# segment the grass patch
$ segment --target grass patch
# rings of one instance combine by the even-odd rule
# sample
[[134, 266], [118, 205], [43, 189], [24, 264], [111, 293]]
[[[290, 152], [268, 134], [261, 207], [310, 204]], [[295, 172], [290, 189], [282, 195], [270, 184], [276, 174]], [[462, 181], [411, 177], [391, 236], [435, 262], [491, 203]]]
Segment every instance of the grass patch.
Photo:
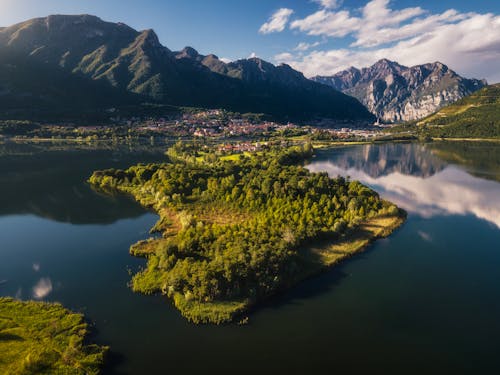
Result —
[[401, 210], [398, 216], [382, 216], [369, 219], [336, 241], [332, 242], [319, 242], [305, 249], [302, 254], [303, 258], [306, 262], [315, 264], [322, 267], [329, 267], [363, 250], [372, 242], [377, 239], [386, 237], [389, 235], [405, 221], [405, 213]]
[[52, 304], [32, 301], [24, 302], [15, 300], [11, 298], [0, 298], [0, 374], [98, 374], [103, 363], [105, 354], [109, 348], [95, 345], [88, 345], [83, 342], [88, 332], [88, 327], [82, 315], [70, 312], [59, 304]]

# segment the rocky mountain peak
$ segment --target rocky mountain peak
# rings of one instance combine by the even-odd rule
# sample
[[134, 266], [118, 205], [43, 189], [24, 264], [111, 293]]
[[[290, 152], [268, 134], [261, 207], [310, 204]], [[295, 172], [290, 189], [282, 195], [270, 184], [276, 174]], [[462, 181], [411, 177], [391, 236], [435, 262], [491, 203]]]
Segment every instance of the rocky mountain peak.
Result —
[[217, 55], [213, 54], [209, 54], [204, 57], [208, 59], [219, 60], [219, 57]]
[[164, 46], [162, 46], [156, 33], [152, 29], [148, 29], [141, 32], [139, 37], [144, 43], [153, 48], [161, 48]]
[[486, 82], [473, 79], [467, 79], [460, 76], [441, 62], [430, 63], [411, 67], [407, 67], [386, 59], [381, 59], [371, 66], [363, 69], [350, 68], [330, 76], [317, 76], [312, 80], [326, 84], [358, 99], [375, 115], [386, 122], [398, 122], [418, 119], [424, 117], [440, 108], [461, 98], [484, 86]]
[[373, 64], [371, 68], [374, 69], [380, 69], [397, 67], [401, 66], [397, 63], [393, 61], [392, 61], [385, 58], [379, 60], [374, 64]]
[[369, 68], [365, 68], [361, 70], [362, 74], [368, 77], [382, 77], [389, 74], [399, 74], [403, 70], [407, 68], [395, 62], [391, 61], [387, 59], [381, 59]]
[[176, 53], [176, 57], [179, 58], [185, 58], [196, 59], [202, 56], [197, 52], [197, 50], [189, 46], [187, 46], [180, 51]]

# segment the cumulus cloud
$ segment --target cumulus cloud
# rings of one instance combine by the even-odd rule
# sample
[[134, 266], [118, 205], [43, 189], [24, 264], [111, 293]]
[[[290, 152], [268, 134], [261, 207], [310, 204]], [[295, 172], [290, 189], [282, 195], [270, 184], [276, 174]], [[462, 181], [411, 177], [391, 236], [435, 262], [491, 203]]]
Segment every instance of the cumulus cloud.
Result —
[[277, 62], [284, 62], [304, 72], [306, 76], [323, 75], [330, 75], [352, 66], [361, 67], [368, 66], [382, 58], [387, 58], [409, 66], [437, 61], [443, 62], [459, 73], [469, 77], [486, 78], [492, 82], [500, 82], [500, 71], [497, 66], [500, 59], [500, 16], [494, 14], [462, 13], [452, 8], [441, 13], [433, 14], [420, 7], [412, 7], [395, 10], [390, 8], [389, 0], [372, 0], [359, 10], [333, 9], [322, 6], [315, 12], [303, 18], [294, 20], [290, 24], [290, 28], [313, 36], [320, 36], [329, 40], [341, 38], [350, 38], [351, 42], [348, 48], [315, 50], [304, 54], [309, 48], [304, 44], [303, 49], [298, 46], [292, 50], [293, 56], [285, 60], [281, 53]]
[[45, 297], [51, 293], [53, 289], [52, 283], [50, 278], [41, 278], [33, 288], [33, 297], [37, 299], [41, 299]]
[[326, 9], [322, 9], [302, 19], [293, 21], [290, 26], [293, 29], [298, 29], [310, 35], [319, 36], [319, 35], [331, 37], [344, 37], [361, 27], [361, 19], [357, 17], [351, 17], [349, 11], [341, 10], [343, 11], [333, 12]]
[[267, 34], [276, 32], [280, 32], [284, 30], [287, 24], [290, 17], [293, 13], [293, 9], [283, 8], [279, 8], [269, 19], [269, 20], [260, 27], [259, 32], [263, 34]]
[[279, 54], [275, 56], [276, 59], [280, 61], [284, 61], [288, 60], [294, 56], [290, 53], [286, 52], [283, 53]]

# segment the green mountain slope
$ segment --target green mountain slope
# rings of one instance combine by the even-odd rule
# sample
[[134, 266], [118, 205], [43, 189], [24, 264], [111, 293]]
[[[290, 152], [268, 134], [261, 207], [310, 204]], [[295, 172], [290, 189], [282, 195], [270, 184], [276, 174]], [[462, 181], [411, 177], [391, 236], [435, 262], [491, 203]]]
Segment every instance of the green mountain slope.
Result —
[[372, 121], [373, 117], [358, 101], [333, 89], [307, 79], [300, 73], [287, 66], [276, 66], [258, 59], [241, 60], [235, 63], [225, 64], [214, 55], [202, 56], [192, 49], [183, 50], [184, 54], [172, 52], [161, 44], [153, 30], [137, 31], [124, 24], [106, 22], [94, 16], [85, 15], [73, 16], [56, 15], [43, 18], [38, 18], [0, 29], [0, 51], [7, 56], [15, 55], [28, 61], [64, 71], [64, 73], [86, 78], [96, 82], [102, 82], [115, 89], [141, 95], [151, 100], [166, 104], [201, 107], [223, 108], [244, 112], [261, 112], [285, 119], [307, 119], [318, 117], [346, 120]]
[[106, 82], [92, 80], [84, 76], [70, 73], [59, 67], [41, 63], [17, 54], [7, 53], [0, 49], [0, 119], [26, 119], [63, 120], [67, 118], [93, 116], [99, 113], [105, 113], [105, 109], [115, 106], [135, 105], [140, 103], [143, 98], [138, 95], [113, 87]]
[[483, 138], [500, 138], [500, 84], [493, 84], [485, 87], [462, 99], [455, 103], [443, 108], [437, 112], [423, 119], [416, 124], [434, 137]]

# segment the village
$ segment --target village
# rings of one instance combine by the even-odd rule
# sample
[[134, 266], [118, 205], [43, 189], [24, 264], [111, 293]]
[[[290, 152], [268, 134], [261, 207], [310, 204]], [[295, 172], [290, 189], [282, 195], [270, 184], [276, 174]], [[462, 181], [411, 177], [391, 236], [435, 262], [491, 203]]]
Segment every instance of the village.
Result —
[[369, 129], [364, 128], [348, 127], [348, 123], [331, 124], [324, 122], [312, 125], [300, 125], [291, 122], [281, 123], [261, 119], [257, 116], [236, 114], [217, 109], [182, 114], [179, 118], [152, 118], [142, 119], [138, 118], [122, 119], [121, 122], [129, 126], [136, 131], [141, 133], [166, 136], [208, 138], [232, 138], [249, 137], [256, 138], [275, 134], [292, 135], [303, 135], [320, 136], [340, 139], [361, 138], [368, 139], [380, 135], [380, 128], [375, 126]]
[[218, 109], [212, 110], [194, 110], [166, 115], [147, 116], [131, 115], [133, 116], [120, 115], [113, 111], [108, 112], [110, 116], [105, 124], [101, 123], [96, 125], [67, 123], [51, 124], [43, 124], [31, 123], [25, 125], [26, 131], [17, 133], [16, 138], [86, 139], [93, 140], [132, 138], [155, 138], [202, 139], [224, 141], [244, 141], [249, 140], [256, 141], [269, 139], [277, 137], [284, 138], [306, 137], [316, 140], [368, 140], [373, 139], [383, 134], [381, 126], [364, 124], [362, 125], [338, 121], [333, 123], [324, 119], [304, 124], [300, 124], [293, 122], [279, 122], [270, 120], [259, 114], [241, 114]]

